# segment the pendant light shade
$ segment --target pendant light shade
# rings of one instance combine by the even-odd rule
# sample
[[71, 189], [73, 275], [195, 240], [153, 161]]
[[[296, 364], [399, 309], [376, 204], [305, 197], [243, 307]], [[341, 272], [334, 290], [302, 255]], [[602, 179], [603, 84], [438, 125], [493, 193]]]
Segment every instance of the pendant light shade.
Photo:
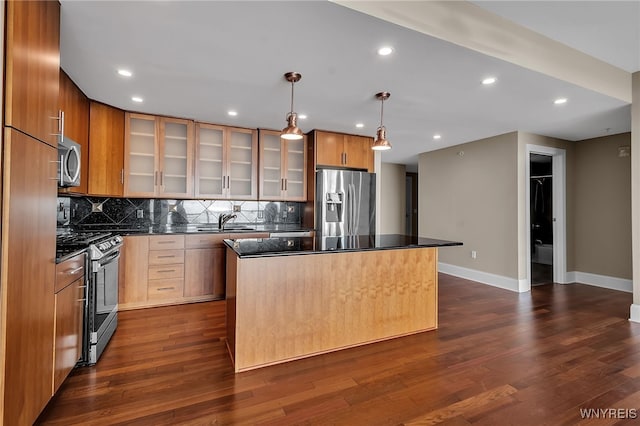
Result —
[[383, 124], [383, 115], [384, 101], [390, 97], [390, 92], [380, 92], [375, 95], [378, 100], [381, 100], [381, 114], [380, 125], [377, 129], [376, 133], [376, 137], [371, 149], [380, 151], [387, 150], [391, 149], [391, 144], [386, 138], [386, 129]]
[[286, 115], [287, 126], [282, 130], [281, 134], [281, 138], [291, 140], [298, 140], [303, 138], [303, 132], [297, 126], [297, 113], [294, 112], [293, 104], [294, 100], [294, 83], [301, 79], [301, 74], [296, 72], [289, 72], [284, 75], [285, 79], [291, 83], [291, 107], [290, 112]]

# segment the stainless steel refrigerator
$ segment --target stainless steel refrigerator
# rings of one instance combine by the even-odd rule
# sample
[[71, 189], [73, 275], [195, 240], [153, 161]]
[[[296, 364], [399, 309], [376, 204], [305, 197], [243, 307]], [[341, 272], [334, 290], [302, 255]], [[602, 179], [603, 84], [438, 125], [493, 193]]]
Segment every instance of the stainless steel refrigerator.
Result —
[[323, 169], [316, 172], [316, 230], [322, 249], [355, 248], [360, 237], [368, 236], [372, 238], [375, 236], [375, 209], [376, 177], [375, 173], [343, 170]]

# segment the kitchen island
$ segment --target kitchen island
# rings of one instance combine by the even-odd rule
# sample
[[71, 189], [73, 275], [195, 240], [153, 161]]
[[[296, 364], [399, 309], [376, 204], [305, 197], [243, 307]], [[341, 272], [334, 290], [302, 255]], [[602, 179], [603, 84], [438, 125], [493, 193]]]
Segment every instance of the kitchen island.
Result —
[[437, 325], [437, 247], [462, 245], [458, 242], [397, 235], [367, 236], [317, 239], [311, 238], [273, 238], [225, 240], [227, 247], [227, 342], [236, 372], [244, 371], [337, 350], [435, 329]]

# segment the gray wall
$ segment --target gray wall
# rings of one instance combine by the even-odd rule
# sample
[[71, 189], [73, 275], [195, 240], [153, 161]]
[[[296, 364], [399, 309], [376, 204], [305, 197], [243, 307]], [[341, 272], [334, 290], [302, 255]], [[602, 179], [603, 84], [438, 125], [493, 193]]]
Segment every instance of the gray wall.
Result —
[[405, 165], [389, 163], [382, 163], [381, 167], [380, 176], [381, 199], [379, 212], [380, 218], [380, 229], [379, 233], [386, 234], [404, 234], [405, 230], [406, 214], [405, 210], [406, 204], [406, 189], [405, 185], [406, 173], [406, 169]]
[[[518, 134], [514, 132], [422, 154], [419, 158], [419, 236], [461, 241], [464, 245], [439, 250], [439, 261], [444, 263], [516, 279], [518, 275], [518, 182], [516, 178], [518, 170]], [[477, 254], [477, 259], [472, 259], [470, 253], [473, 249]]]
[[590, 273], [626, 279], [632, 279], [631, 234], [631, 157], [618, 157], [618, 147], [631, 145], [631, 133], [617, 135], [576, 142], [576, 172], [574, 229], [575, 271]]
[[[631, 169], [629, 157], [617, 158], [618, 146], [630, 145], [630, 133], [582, 141], [574, 142], [520, 132], [514, 132], [422, 154], [419, 159], [419, 235], [461, 241], [465, 246], [439, 250], [439, 260], [444, 263], [517, 280], [525, 280], [527, 267], [526, 180], [526, 144], [564, 149], [566, 153], [566, 216], [567, 272], [577, 271], [625, 279], [631, 278]], [[477, 251], [477, 259], [471, 259], [471, 250]]]

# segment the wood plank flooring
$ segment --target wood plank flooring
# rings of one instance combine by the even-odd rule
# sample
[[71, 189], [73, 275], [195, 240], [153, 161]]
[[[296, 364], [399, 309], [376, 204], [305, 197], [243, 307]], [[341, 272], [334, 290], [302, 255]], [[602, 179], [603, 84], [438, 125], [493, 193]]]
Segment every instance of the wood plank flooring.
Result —
[[[121, 312], [119, 327], [97, 366], [74, 370], [38, 421], [41, 425], [224, 425], [247, 424], [278, 425], [300, 424], [313, 425], [534, 425], [613, 425], [638, 424], [640, 417], [640, 325], [628, 322], [631, 294], [582, 285], [546, 285], [535, 287], [531, 293], [519, 294], [441, 274], [439, 291], [440, 313], [438, 330], [234, 375], [224, 342], [225, 332], [223, 301]], [[639, 410], [616, 413], [617, 419], [581, 420], [580, 409], [611, 409]]]

